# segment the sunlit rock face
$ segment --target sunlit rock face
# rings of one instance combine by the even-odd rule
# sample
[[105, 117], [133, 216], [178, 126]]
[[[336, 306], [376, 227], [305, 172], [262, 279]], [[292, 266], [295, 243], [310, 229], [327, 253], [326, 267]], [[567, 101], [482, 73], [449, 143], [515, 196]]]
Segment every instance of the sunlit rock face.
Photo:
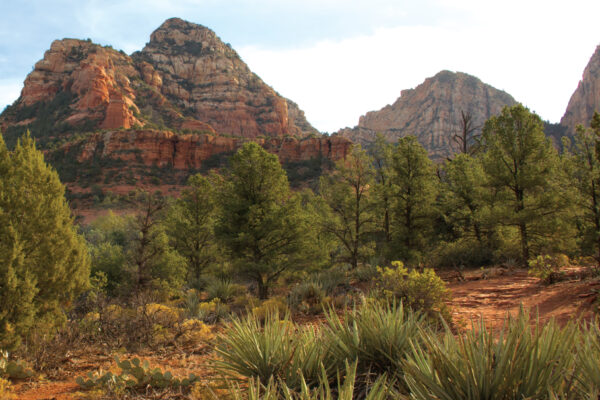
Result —
[[380, 110], [370, 112], [360, 117], [358, 125], [353, 128], [342, 129], [338, 134], [367, 146], [374, 141], [376, 134], [381, 133], [389, 142], [396, 142], [399, 138], [409, 135], [415, 135], [433, 158], [446, 158], [458, 150], [451, 137], [461, 130], [461, 112], [468, 113], [472, 116], [474, 126], [481, 127], [488, 118], [499, 113], [505, 105], [515, 105], [515, 100], [508, 94], [482, 82], [475, 77], [459, 72], [441, 71], [433, 77], [427, 79], [416, 88], [402, 91], [400, 96], [392, 105], [388, 105]]
[[595, 111], [600, 111], [600, 45], [596, 49], [584, 71], [582, 79], [579, 83], [569, 102], [565, 113], [560, 122], [560, 124], [566, 127], [568, 134], [574, 134], [576, 125], [581, 124], [589, 127], [589, 123]]

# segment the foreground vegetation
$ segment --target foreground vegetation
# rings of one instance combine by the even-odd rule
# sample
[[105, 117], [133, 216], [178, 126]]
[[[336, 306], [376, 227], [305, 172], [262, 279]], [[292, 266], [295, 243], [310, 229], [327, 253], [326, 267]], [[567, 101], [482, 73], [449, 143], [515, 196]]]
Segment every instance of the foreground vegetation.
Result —
[[287, 319], [281, 321], [275, 316], [269, 316], [261, 330], [252, 317], [234, 322], [226, 333], [218, 351], [222, 358], [216, 365], [218, 369], [247, 377], [251, 383], [247, 389], [233, 388], [228, 391], [236, 398], [277, 399], [281, 398], [316, 399], [341, 398], [391, 399], [396, 398], [429, 399], [484, 399], [551, 398], [596, 399], [599, 394], [599, 329], [597, 323], [580, 328], [574, 323], [561, 328], [553, 323], [531, 328], [526, 312], [509, 321], [501, 332], [491, 333], [483, 322], [464, 336], [456, 336], [447, 326], [440, 330], [417, 313], [396, 305], [383, 306], [374, 302], [367, 302], [364, 306], [345, 313], [341, 316], [329, 312], [325, 324], [317, 329], [296, 326]]
[[[544, 135], [541, 119], [519, 104], [488, 120], [479, 136], [470, 128], [456, 135], [461, 154], [441, 165], [434, 165], [414, 136], [389, 145], [380, 137], [369, 153], [357, 146], [322, 179], [316, 193], [309, 189], [292, 191], [278, 159], [253, 142], [245, 144], [219, 173], [192, 176], [178, 199], [170, 199], [157, 192], [132, 192], [126, 199], [130, 212], [122, 215], [110, 213], [81, 228], [74, 224], [57, 173], [46, 164], [30, 136], [24, 136], [10, 152], [0, 139], [0, 349], [11, 351], [0, 365], [3, 378], [22, 378], [25, 371], [53, 373], [70, 347], [102, 344], [106, 353], [175, 348], [186, 351], [216, 351], [211, 371], [230, 377], [226, 382], [200, 383], [196, 375], [178, 376], [139, 360], [116, 359], [120, 373], [98, 371], [78, 380], [83, 390], [99, 390], [99, 398], [123, 398], [150, 388], [199, 398], [372, 399], [394, 398], [435, 399], [598, 398], [600, 357], [598, 324], [530, 327], [526, 314], [508, 322], [503, 332], [490, 332], [482, 323], [462, 337], [449, 309], [450, 293], [433, 268], [453, 268], [461, 277], [463, 268], [502, 264], [510, 268], [525, 267], [545, 285], [564, 280], [564, 268], [576, 258], [588, 276], [597, 278], [600, 247], [600, 114], [595, 115], [590, 129], [579, 128], [575, 144], [565, 143], [561, 155]], [[316, 325], [295, 324], [294, 318], [321, 315], [324, 321]]]

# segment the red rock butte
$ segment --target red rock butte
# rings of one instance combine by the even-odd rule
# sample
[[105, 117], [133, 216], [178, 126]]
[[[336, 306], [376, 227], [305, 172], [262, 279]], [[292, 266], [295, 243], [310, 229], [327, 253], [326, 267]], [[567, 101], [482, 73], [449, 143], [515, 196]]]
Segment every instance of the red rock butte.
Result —
[[205, 161], [216, 155], [234, 151], [248, 140], [256, 141], [269, 151], [277, 154], [282, 162], [293, 162], [324, 158], [335, 161], [345, 157], [352, 143], [347, 138], [323, 136], [308, 123], [303, 113], [295, 103], [281, 96], [252, 72], [235, 51], [208, 28], [173, 17], [152, 33], [150, 40], [142, 50], [128, 55], [109, 46], [100, 46], [88, 40], [66, 39], [55, 41], [27, 77], [19, 99], [0, 115], [0, 126], [9, 145], [28, 129], [36, 139], [39, 147], [47, 152], [49, 158], [62, 173], [61, 165], [75, 161], [83, 164], [93, 159], [117, 160], [139, 165], [140, 161], [148, 167], [169, 167], [179, 171], [200, 169]]

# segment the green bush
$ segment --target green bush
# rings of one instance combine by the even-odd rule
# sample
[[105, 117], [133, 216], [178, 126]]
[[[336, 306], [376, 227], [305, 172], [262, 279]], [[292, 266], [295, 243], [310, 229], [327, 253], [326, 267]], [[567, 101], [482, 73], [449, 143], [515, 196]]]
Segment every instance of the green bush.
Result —
[[404, 364], [405, 380], [411, 392], [411, 398], [418, 400], [445, 399], [449, 400], [510, 399], [547, 399], [554, 395], [561, 395], [568, 391], [568, 385], [572, 380], [574, 361], [573, 354], [577, 329], [573, 323], [562, 329], [553, 322], [547, 324], [542, 328], [531, 329], [529, 316], [523, 312], [515, 319], [509, 320], [507, 328], [502, 330], [498, 339], [483, 323], [466, 334], [457, 336], [448, 330], [441, 338], [436, 334], [424, 332], [424, 340], [422, 345], [414, 345], [412, 354]]
[[287, 316], [290, 312], [288, 305], [285, 298], [279, 296], [275, 296], [265, 300], [257, 300], [257, 302], [252, 302], [249, 304], [252, 308], [247, 308], [253, 316], [255, 318], [260, 322], [264, 322], [270, 314], [275, 314], [281, 317]]
[[224, 304], [218, 298], [212, 300], [208, 302], [201, 302], [199, 305], [199, 310], [195, 317], [196, 318], [204, 322], [211, 323], [218, 323], [218, 322], [228, 318], [231, 310], [228, 304]]
[[431, 264], [437, 268], [447, 268], [464, 266], [465, 267], [478, 267], [492, 264], [493, 258], [493, 252], [491, 248], [480, 244], [475, 240], [470, 240], [462, 239], [454, 242], [441, 242], [437, 247], [430, 257]]
[[569, 258], [565, 255], [560, 254], [558, 255], [540, 255], [529, 261], [529, 274], [541, 279], [546, 284], [553, 284], [563, 279], [565, 273], [561, 269], [569, 264]]
[[402, 262], [398, 261], [393, 261], [392, 267], [378, 268], [379, 275], [376, 287], [376, 293], [378, 297], [386, 299], [389, 303], [402, 301], [404, 305], [413, 309], [421, 311], [430, 317], [435, 318], [440, 314], [447, 322], [451, 322], [451, 315], [446, 304], [450, 297], [450, 293], [446, 286], [445, 282], [438, 276], [433, 269], [426, 268], [421, 272], [415, 269], [409, 270], [405, 268]]
[[337, 267], [334, 267], [327, 269], [320, 272], [315, 276], [314, 281], [319, 284], [324, 291], [327, 295], [331, 295], [340, 287], [349, 285], [349, 281], [347, 276], [347, 272], [345, 268]]
[[378, 277], [378, 272], [377, 267], [373, 266], [366, 264], [368, 265], [363, 265], [356, 268], [352, 272], [353, 278], [360, 282], [371, 282]]
[[319, 283], [309, 281], [307, 282], [301, 283], [293, 287], [288, 296], [288, 303], [292, 309], [307, 314], [316, 314], [322, 311], [322, 305], [325, 300], [325, 292]]

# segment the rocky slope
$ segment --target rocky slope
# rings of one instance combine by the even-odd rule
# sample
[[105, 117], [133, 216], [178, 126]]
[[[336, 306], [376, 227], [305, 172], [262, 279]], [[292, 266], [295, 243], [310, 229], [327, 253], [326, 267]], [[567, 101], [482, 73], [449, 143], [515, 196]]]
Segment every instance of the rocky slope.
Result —
[[295, 104], [290, 107], [288, 101], [280, 96], [251, 71], [232, 48], [221, 41], [212, 30], [178, 19], [169, 19], [151, 34], [151, 40], [142, 51], [134, 54], [132, 58], [147, 68], [147, 74], [160, 77], [155, 86], [166, 98], [180, 109], [196, 119], [210, 124], [217, 132], [245, 137], [257, 137], [262, 135], [270, 137], [280, 137], [285, 135], [302, 136], [315, 131], [306, 121], [302, 113]]
[[[295, 163], [322, 159], [334, 161], [344, 157], [351, 143], [347, 139], [322, 137], [307, 121], [302, 110], [294, 103], [282, 97], [253, 73], [230, 46], [224, 43], [208, 28], [175, 18], [165, 21], [152, 35], [144, 49], [131, 55], [87, 41], [72, 39], [56, 40], [27, 77], [19, 99], [0, 115], [0, 128], [8, 145], [12, 146], [25, 131], [29, 130], [52, 163], [59, 169], [61, 176], [75, 191], [94, 183], [108, 187], [119, 182], [115, 174], [106, 174], [116, 163], [129, 183], [148, 175], [151, 169], [162, 168], [174, 172], [183, 182], [185, 173], [209, 168], [249, 139], [259, 142], [268, 150], [279, 155], [283, 163]], [[158, 185], [170, 179], [163, 173], [161, 179], [153, 181]]]
[[574, 134], [576, 125], [581, 124], [588, 126], [595, 110], [600, 112], [600, 45], [596, 49], [584, 71], [582, 79], [579, 83], [569, 102], [565, 113], [560, 122], [562, 126], [566, 127], [568, 134]]
[[474, 126], [481, 126], [491, 116], [499, 113], [504, 106], [514, 104], [515, 100], [508, 94], [485, 84], [475, 77], [459, 72], [442, 71], [428, 79], [414, 89], [404, 90], [394, 104], [389, 105], [378, 111], [372, 111], [361, 117], [357, 126], [340, 130], [337, 134], [366, 145], [373, 141], [377, 133], [382, 133], [386, 139], [392, 142], [405, 135], [416, 135], [421, 143], [429, 152], [433, 158], [447, 157], [457, 150], [452, 138], [461, 128], [461, 111], [471, 114]]

